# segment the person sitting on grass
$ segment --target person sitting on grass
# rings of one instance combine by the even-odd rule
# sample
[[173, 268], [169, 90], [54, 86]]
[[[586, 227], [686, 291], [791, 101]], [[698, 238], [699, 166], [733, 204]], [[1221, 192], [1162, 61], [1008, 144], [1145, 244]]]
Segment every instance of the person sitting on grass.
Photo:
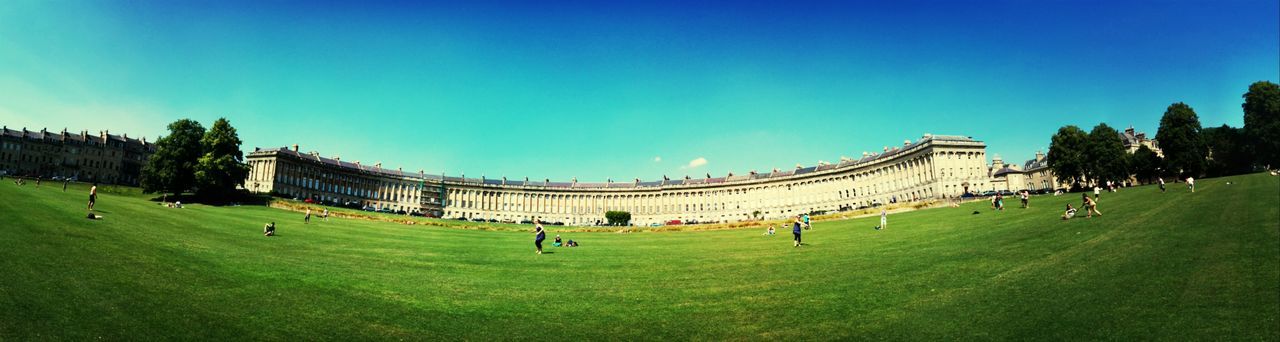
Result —
[[264, 236], [269, 237], [274, 236], [275, 234], [275, 224], [274, 222], [270, 222], [264, 226]]
[[558, 235], [557, 234], [553, 242], [553, 246], [555, 247], [559, 247], [563, 246], [561, 237]]
[[1077, 210], [1074, 208], [1068, 203], [1066, 206], [1066, 210], [1063, 215], [1061, 219], [1066, 220], [1073, 218], [1075, 215]]
[[768, 235], [770, 236], [775, 235], [775, 228], [771, 226], [769, 226], [764, 234], [764, 235]]

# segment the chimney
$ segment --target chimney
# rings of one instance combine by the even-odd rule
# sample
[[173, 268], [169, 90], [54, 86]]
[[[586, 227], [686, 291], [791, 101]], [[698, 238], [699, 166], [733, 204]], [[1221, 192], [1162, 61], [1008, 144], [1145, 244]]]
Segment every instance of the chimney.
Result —
[[903, 146], [907, 146], [911, 143], [909, 139], [905, 140], [904, 141]]
[[1125, 133], [1132, 136], [1135, 135], [1135, 129], [1131, 126], [1126, 129], [1125, 128]]
[[299, 151], [299, 146], [298, 144], [294, 144], [293, 146], [293, 150], [295, 153]]

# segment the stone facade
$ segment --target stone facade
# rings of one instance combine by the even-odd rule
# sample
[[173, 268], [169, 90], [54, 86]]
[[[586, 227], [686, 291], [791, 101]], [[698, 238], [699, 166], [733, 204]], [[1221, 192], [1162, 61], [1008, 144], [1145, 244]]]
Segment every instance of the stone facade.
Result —
[[113, 135], [104, 130], [93, 136], [86, 131], [71, 134], [64, 130], [58, 134], [44, 129], [37, 131], [10, 129], [6, 127], [0, 128], [0, 171], [10, 175], [50, 178], [54, 177], [73, 178], [80, 181], [131, 185], [138, 186], [142, 167], [156, 148], [145, 140]]
[[999, 156], [994, 157], [990, 167], [992, 190], [1001, 191], [1013, 191], [1028, 190], [1033, 191], [1044, 190], [1051, 191], [1068, 186], [1060, 183], [1049, 168], [1045, 154], [1038, 150], [1034, 159], [1026, 161], [1022, 167], [1010, 164], [1005, 164]]
[[966, 192], [990, 187], [984, 143], [967, 137], [925, 135], [921, 140], [875, 154], [865, 154], [861, 159], [784, 171], [677, 180], [589, 183], [454, 177], [390, 170], [301, 152], [296, 148], [258, 149], [246, 158], [253, 170], [244, 186], [251, 191], [334, 203], [418, 213], [448, 218], [487, 219], [514, 222], [536, 219], [573, 225], [588, 225], [603, 221], [606, 210], [630, 211], [634, 224], [682, 222], [729, 222], [765, 218], [779, 218], [815, 211], [836, 211], [893, 202], [957, 197]]

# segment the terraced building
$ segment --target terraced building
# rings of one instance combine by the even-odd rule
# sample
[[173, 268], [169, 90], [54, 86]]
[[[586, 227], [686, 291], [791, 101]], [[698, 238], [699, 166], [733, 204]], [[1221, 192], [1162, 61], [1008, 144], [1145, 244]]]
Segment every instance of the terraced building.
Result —
[[708, 222], [729, 222], [763, 218], [778, 218], [807, 212], [844, 210], [886, 203], [957, 197], [966, 192], [990, 188], [984, 143], [968, 137], [925, 134], [921, 139], [875, 153], [864, 153], [860, 159], [844, 159], [839, 163], [797, 168], [792, 170], [690, 179], [597, 183], [567, 182], [455, 177], [387, 169], [299, 151], [296, 144], [291, 148], [257, 149], [245, 158], [253, 169], [244, 187], [252, 191], [332, 203], [449, 218], [484, 219], [517, 222], [535, 218], [572, 225], [589, 225], [605, 221], [604, 213], [611, 210], [630, 211], [634, 224]]

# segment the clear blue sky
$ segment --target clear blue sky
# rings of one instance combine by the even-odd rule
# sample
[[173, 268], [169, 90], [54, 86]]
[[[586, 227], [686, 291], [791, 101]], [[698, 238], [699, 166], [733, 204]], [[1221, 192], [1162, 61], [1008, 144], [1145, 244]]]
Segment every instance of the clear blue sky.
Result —
[[[169, 121], [190, 116], [206, 125], [224, 115], [238, 128], [246, 149], [291, 145], [385, 167], [474, 176], [595, 181], [743, 172], [830, 161], [918, 138], [924, 133], [969, 135], [988, 143], [988, 152], [1017, 162], [1031, 157], [1061, 125], [1135, 127], [1154, 136], [1160, 115], [1171, 102], [1183, 101], [1195, 108], [1205, 126], [1242, 125], [1241, 95], [1253, 80], [1280, 80], [1280, 8], [1275, 1], [1010, 1], [802, 2], [498, 2], [454, 1], [431, 4], [341, 4], [178, 1], [9, 1], [0, 2], [0, 123], [12, 128], [87, 129], [155, 138]], [[699, 157], [706, 165], [688, 166]]]

